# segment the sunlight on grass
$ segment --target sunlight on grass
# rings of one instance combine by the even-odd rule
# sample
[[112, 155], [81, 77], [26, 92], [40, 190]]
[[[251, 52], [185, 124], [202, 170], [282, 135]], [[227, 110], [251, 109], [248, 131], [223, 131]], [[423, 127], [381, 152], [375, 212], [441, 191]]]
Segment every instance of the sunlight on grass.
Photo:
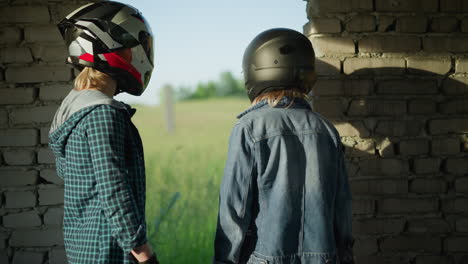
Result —
[[176, 131], [172, 134], [167, 133], [164, 126], [164, 115], [162, 107], [137, 107], [138, 111], [133, 120], [140, 132], [144, 146], [147, 178], [147, 203], [146, 207], [148, 228], [148, 235], [150, 242], [157, 252], [162, 263], [184, 264], [189, 263], [210, 263], [213, 255], [213, 242], [216, 223], [219, 187], [225, 161], [229, 136], [232, 127], [236, 121], [236, 116], [250, 105], [248, 99], [230, 98], [223, 99], [211, 99], [200, 101], [189, 101], [176, 104], [175, 108], [176, 118]]

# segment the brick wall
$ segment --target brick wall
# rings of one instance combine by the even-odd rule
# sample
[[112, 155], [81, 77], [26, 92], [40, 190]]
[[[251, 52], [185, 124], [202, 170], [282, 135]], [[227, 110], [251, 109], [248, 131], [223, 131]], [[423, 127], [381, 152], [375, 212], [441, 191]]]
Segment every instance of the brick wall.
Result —
[[320, 77], [314, 89], [314, 105], [316, 110], [333, 120], [341, 135], [346, 148], [348, 168], [354, 200], [354, 234], [357, 239], [355, 246], [356, 259], [359, 264], [373, 263], [457, 264], [468, 263], [468, 23], [468, 0], [309, 0], [307, 4], [308, 23], [304, 26], [304, 33], [311, 39], [317, 54], [317, 66]]
[[55, 173], [53, 156], [47, 147], [48, 139], [48, 128], [54, 113], [62, 99], [69, 91], [74, 72], [70, 67], [65, 65], [66, 49], [55, 24], [71, 11], [85, 3], [84, 1], [55, 0], [0, 0], [0, 263], [10, 263], [19, 264], [66, 263], [63, 243], [61, 223], [63, 212], [63, 182]]

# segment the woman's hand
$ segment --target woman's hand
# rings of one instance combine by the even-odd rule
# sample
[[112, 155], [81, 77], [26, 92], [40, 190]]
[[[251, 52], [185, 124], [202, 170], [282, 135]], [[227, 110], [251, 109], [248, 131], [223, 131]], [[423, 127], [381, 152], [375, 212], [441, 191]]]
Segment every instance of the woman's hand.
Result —
[[[131, 252], [135, 259], [140, 263], [144, 263], [149, 260], [154, 256], [154, 254], [149, 244], [145, 243], [147, 244], [145, 244], [134, 249]], [[157, 258], [154, 258], [155, 262], [153, 263], [158, 263], [156, 259]]]

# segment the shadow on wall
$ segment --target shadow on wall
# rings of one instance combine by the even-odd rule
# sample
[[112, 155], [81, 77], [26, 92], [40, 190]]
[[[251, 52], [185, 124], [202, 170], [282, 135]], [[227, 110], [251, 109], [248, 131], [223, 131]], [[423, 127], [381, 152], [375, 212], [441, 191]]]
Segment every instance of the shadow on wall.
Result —
[[[465, 246], [468, 242], [468, 237], [459, 234], [468, 231], [468, 77], [453, 75], [452, 65], [444, 76], [432, 72], [406, 68], [405, 59], [346, 58], [343, 70], [341, 64], [335, 65], [317, 59], [317, 66], [321, 75], [312, 91], [314, 109], [331, 120], [339, 131], [346, 149], [347, 166], [353, 198], [353, 211], [354, 215], [353, 230], [356, 238], [355, 251], [359, 263], [412, 263], [415, 259], [436, 258], [438, 263], [466, 263], [468, 259]], [[377, 67], [382, 60], [401, 64], [401, 67]]]

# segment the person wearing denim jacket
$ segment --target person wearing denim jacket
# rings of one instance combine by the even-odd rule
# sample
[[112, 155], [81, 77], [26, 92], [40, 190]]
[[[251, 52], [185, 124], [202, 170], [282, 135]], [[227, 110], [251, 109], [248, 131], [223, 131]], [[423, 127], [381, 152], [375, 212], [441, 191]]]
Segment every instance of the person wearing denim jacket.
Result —
[[262, 33], [254, 39], [246, 50], [243, 67], [248, 94], [254, 105], [239, 115], [230, 137], [227, 159], [220, 191], [218, 220], [215, 239], [215, 254], [213, 263], [286, 264], [354, 263], [352, 248], [354, 241], [352, 233], [351, 195], [344, 160], [343, 147], [338, 133], [330, 122], [312, 110], [305, 98], [315, 80], [314, 55], [310, 41], [300, 33], [289, 29], [272, 29]]

